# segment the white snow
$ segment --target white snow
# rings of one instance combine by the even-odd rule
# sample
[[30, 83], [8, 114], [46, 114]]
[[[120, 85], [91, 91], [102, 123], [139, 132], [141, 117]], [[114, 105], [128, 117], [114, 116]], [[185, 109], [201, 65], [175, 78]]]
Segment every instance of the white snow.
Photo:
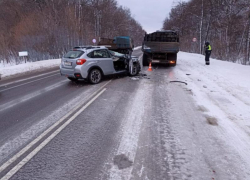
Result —
[[249, 81], [250, 73], [250, 66], [246, 66], [218, 60], [210, 59], [210, 65], [206, 67], [205, 63], [204, 56], [202, 55], [180, 52], [178, 55], [178, 64], [175, 69], [176, 77], [180, 80], [184, 80], [188, 83], [188, 87], [191, 89], [195, 99], [199, 105], [203, 106], [209, 111], [208, 114], [220, 118], [221, 116], [219, 109], [230, 119], [233, 121], [240, 121], [236, 124], [250, 125], [250, 79]]
[[138, 50], [142, 48], [142, 46], [137, 46], [139, 47], [136, 47], [132, 50]]
[[50, 60], [45, 60], [33, 62], [30, 62], [23, 64], [8, 66], [2, 64], [4, 63], [0, 63], [0, 73], [2, 76], [2, 78], [6, 78], [6, 77], [14, 75], [19, 74], [25, 73], [38, 70], [51, 68], [55, 67], [59, 67], [60, 63], [61, 63], [61, 59], [54, 59]]
[[178, 55], [177, 65], [174, 70], [176, 80], [183, 81], [189, 84], [187, 86], [191, 91], [198, 108], [201, 108], [206, 116], [216, 119], [219, 127], [218, 132], [218, 136], [225, 140], [225, 142], [236, 150], [240, 154], [243, 159], [250, 161], [249, 155], [250, 147], [250, 78], [250, 66], [246, 66], [218, 60], [210, 59], [210, 66], [205, 66], [205, 59], [203, 55], [180, 52]]

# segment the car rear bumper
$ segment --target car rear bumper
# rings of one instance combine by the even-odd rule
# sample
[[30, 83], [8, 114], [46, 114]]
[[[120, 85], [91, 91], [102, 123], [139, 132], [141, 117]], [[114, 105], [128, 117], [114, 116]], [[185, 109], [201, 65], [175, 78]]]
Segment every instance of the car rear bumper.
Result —
[[60, 72], [62, 76], [70, 77], [75, 78], [74, 72], [75, 73], [74, 69], [70, 69], [62, 68], [60, 66]]
[[74, 69], [72, 69], [64, 68], [60, 66], [60, 70], [61, 76], [63, 76], [75, 78], [82, 79], [86, 79], [88, 74], [87, 75], [87, 71], [81, 72], [81, 68], [77, 68], [77, 67]]

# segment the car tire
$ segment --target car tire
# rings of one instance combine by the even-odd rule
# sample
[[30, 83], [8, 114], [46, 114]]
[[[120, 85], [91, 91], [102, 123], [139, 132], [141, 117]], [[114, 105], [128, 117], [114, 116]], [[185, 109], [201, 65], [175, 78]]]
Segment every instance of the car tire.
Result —
[[143, 66], [149, 66], [148, 57], [144, 52], [143, 57], [143, 61], [142, 62]]
[[102, 79], [102, 74], [101, 70], [100, 70], [96, 68], [95, 68], [91, 70], [90, 71], [88, 77], [89, 82], [92, 84], [98, 84]]
[[76, 78], [69, 77], [67, 78], [73, 82], [77, 82], [79, 80]]
[[131, 76], [135, 76], [138, 75], [139, 71], [140, 67], [139, 69], [139, 63], [138, 65], [137, 63], [133, 65], [133, 72], [128, 74]]

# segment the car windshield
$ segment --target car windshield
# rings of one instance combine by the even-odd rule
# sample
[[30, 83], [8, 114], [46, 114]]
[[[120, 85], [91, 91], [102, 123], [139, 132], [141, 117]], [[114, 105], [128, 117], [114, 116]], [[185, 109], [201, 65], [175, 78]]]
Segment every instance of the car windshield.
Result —
[[78, 58], [83, 54], [84, 54], [84, 51], [74, 50], [75, 51], [70, 51], [64, 55], [64, 58], [69, 58], [73, 59]]

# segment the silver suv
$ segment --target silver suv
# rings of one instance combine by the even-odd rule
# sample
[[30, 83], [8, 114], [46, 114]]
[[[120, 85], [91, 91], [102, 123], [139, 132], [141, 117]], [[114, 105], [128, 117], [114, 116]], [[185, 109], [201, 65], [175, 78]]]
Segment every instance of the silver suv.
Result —
[[[125, 55], [121, 54], [115, 56], [116, 53], [109, 50], [104, 46], [90, 46], [88, 47], [76, 47], [72, 50], [65, 54], [61, 61], [60, 70], [62, 76], [65, 76], [72, 81], [76, 81], [79, 79], [87, 79], [90, 83], [95, 84], [99, 83], [102, 79], [103, 76], [113, 74], [128, 72], [129, 66], [129, 59]], [[139, 61], [137, 57], [132, 57], [132, 63], [136, 65], [133, 68], [133, 75], [139, 74], [140, 69], [140, 65]]]

